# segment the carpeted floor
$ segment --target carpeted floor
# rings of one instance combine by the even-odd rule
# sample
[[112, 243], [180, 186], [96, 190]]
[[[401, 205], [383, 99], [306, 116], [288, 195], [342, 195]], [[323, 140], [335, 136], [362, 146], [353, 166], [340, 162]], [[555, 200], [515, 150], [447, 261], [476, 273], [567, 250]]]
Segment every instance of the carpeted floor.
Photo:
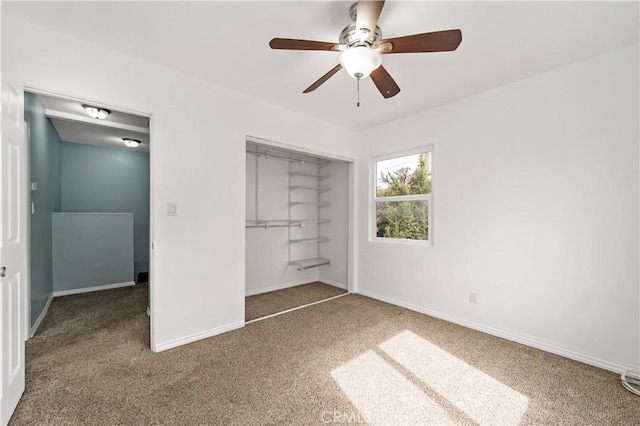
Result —
[[310, 303], [330, 298], [347, 292], [345, 290], [320, 282], [316, 282], [308, 284], [302, 285], [281, 290], [250, 296], [245, 298], [245, 321], [249, 321]]
[[262, 321], [228, 333], [156, 354], [148, 349], [147, 287], [135, 287], [55, 299], [39, 333], [27, 343], [27, 388], [12, 420], [13, 425], [74, 424], [102, 425], [125, 424], [233, 425], [276, 424], [341, 424], [363, 422], [382, 424], [441, 424], [636, 425], [640, 417], [640, 399], [622, 388], [618, 375], [531, 348], [471, 330], [358, 295], [350, 295]]

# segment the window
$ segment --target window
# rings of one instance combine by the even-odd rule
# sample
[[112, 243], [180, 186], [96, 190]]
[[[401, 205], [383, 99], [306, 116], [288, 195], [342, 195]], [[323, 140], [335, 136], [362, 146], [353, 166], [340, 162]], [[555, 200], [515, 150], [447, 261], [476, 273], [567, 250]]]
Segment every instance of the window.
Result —
[[373, 237], [379, 240], [412, 240], [418, 242], [428, 242], [430, 238], [431, 196], [431, 149], [423, 149], [410, 153], [377, 159], [375, 163], [374, 224]]

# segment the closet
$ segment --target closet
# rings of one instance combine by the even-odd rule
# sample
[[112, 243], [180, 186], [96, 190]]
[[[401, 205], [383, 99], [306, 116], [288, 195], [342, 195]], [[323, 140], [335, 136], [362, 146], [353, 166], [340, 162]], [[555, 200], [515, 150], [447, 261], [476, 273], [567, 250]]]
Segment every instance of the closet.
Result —
[[348, 271], [348, 162], [311, 155], [306, 153], [251, 141], [246, 142], [246, 237], [245, 294], [250, 296], [318, 282], [346, 290]]

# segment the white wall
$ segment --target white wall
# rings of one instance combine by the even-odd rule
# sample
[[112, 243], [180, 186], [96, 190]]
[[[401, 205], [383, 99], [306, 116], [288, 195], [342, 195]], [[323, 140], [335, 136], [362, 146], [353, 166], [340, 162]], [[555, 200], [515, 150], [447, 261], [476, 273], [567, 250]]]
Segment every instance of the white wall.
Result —
[[330, 242], [320, 243], [320, 256], [332, 260], [330, 265], [319, 268], [319, 280], [346, 289], [348, 284], [348, 208], [349, 178], [348, 174], [349, 163], [334, 162], [323, 169], [322, 173], [330, 175], [328, 179], [322, 181], [322, 185], [332, 189], [322, 194], [322, 200], [331, 203], [328, 207], [322, 209], [322, 216], [330, 220], [327, 224], [321, 225], [321, 236], [329, 238]]
[[[152, 236], [155, 246], [152, 280], [155, 290], [152, 305], [152, 338], [156, 349], [163, 349], [242, 325], [244, 320], [244, 263], [245, 139], [247, 134], [302, 147], [352, 157], [352, 133], [321, 122], [209, 84], [173, 71], [3, 15], [2, 20], [2, 70], [9, 79], [28, 85], [111, 105], [152, 113]], [[166, 202], [177, 202], [178, 217], [166, 216]], [[227, 60], [225, 66], [233, 66], [233, 60]]]
[[[627, 48], [522, 81], [363, 132], [361, 139], [359, 207], [363, 215], [369, 211], [371, 170], [365, 166], [371, 157], [428, 144], [434, 144], [433, 169], [434, 188], [433, 247], [423, 247], [368, 241], [368, 220], [361, 220], [358, 231], [360, 256], [359, 285], [360, 292], [614, 370], [639, 366], [639, 254], [638, 243], [639, 191], [638, 148], [639, 134], [638, 45]], [[469, 304], [469, 290], [478, 292], [479, 304]]]

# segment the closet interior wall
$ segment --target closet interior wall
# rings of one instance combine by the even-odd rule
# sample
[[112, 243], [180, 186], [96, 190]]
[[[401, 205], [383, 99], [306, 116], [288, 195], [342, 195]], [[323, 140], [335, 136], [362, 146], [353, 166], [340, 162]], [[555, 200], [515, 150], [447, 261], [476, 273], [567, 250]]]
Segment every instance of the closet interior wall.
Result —
[[322, 194], [322, 200], [330, 204], [320, 212], [331, 221], [321, 228], [321, 235], [330, 240], [319, 245], [319, 257], [331, 259], [331, 266], [318, 268], [318, 280], [347, 290], [348, 263], [348, 164], [343, 162], [332, 162], [322, 169], [329, 177], [321, 183], [332, 189]]
[[[318, 281], [347, 289], [348, 164], [291, 152], [248, 145], [246, 157], [246, 242], [245, 291], [247, 296]], [[301, 161], [289, 161], [278, 157], [304, 159]], [[255, 154], [269, 151], [272, 155]]]

